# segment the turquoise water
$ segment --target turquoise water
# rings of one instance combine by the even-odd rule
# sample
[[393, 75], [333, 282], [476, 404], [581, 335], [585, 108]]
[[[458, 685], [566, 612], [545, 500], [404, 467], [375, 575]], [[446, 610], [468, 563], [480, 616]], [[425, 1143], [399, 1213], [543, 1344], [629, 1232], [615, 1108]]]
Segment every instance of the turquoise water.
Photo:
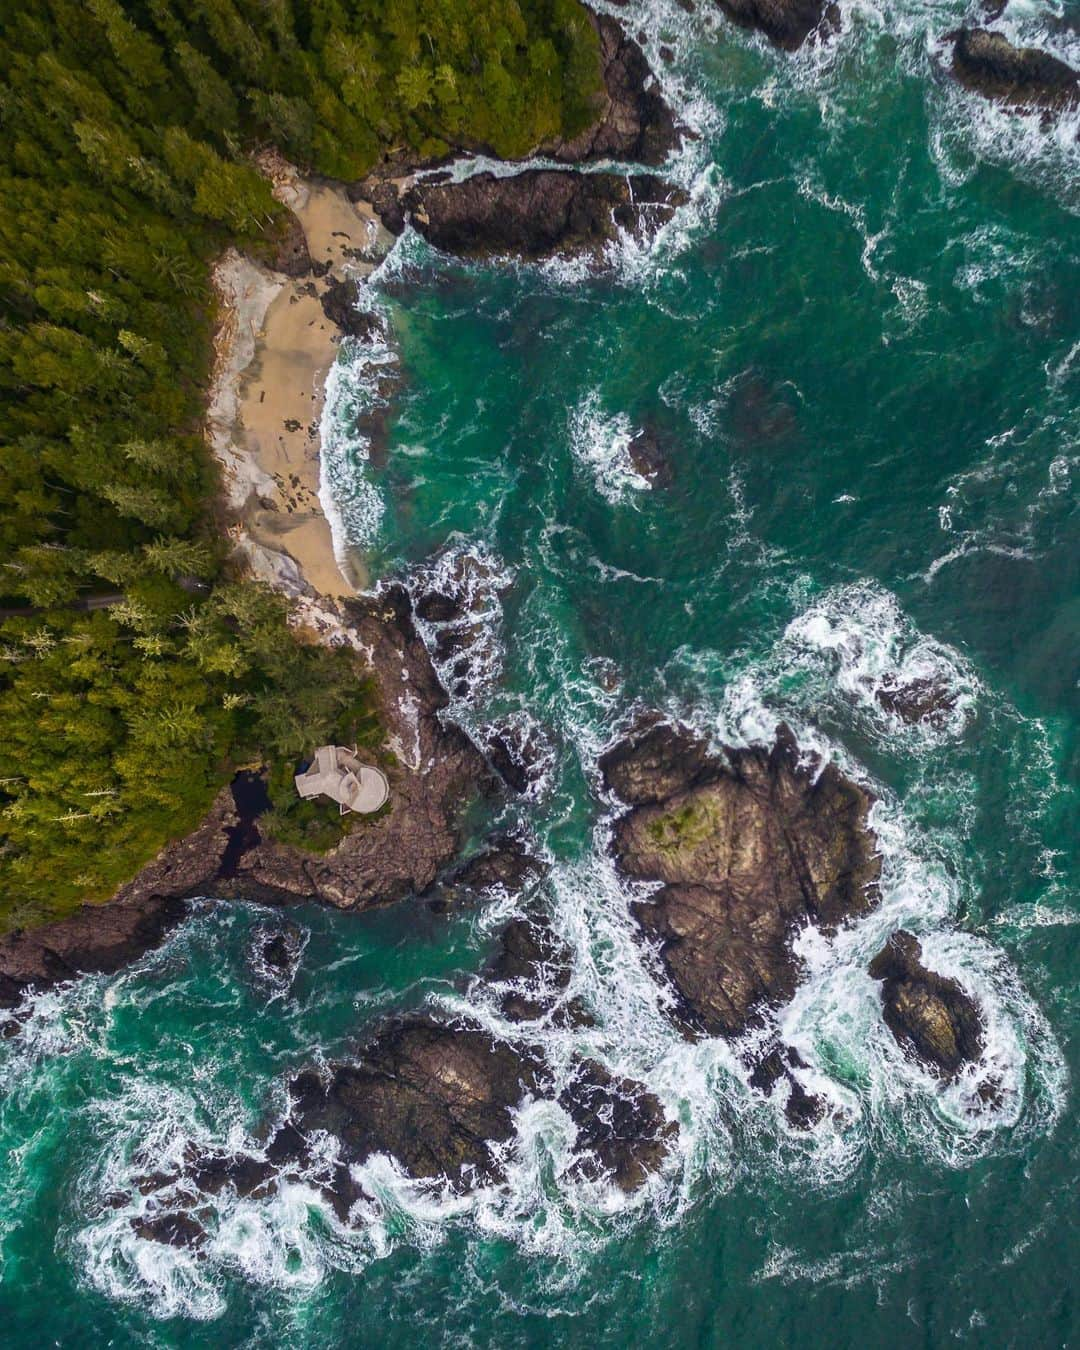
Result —
[[[571, 990], [595, 1011], [597, 1027], [542, 1033], [556, 1068], [581, 1050], [649, 1084], [682, 1129], [667, 1170], [630, 1201], [566, 1176], [567, 1122], [550, 1102], [522, 1109], [506, 1186], [464, 1200], [411, 1186], [382, 1160], [364, 1170], [375, 1205], [349, 1233], [299, 1184], [270, 1201], [208, 1200], [201, 1258], [134, 1238], [128, 1219], [148, 1206], [134, 1178], [195, 1145], [245, 1147], [299, 1065], [345, 1054], [387, 1011], [432, 1003], [513, 1035], [473, 980], [512, 904], [445, 917], [417, 902], [358, 918], [300, 908], [305, 947], [293, 982], [274, 984], [251, 961], [253, 930], [282, 921], [248, 906], [207, 906], [161, 950], [112, 980], [92, 979], [37, 999], [27, 1035], [0, 1046], [0, 1239], [4, 1344], [211, 1346], [646, 1344], [650, 1346], [1065, 1345], [1075, 1341], [1077, 984], [1076, 637], [1080, 624], [1075, 484], [1080, 438], [1080, 178], [1075, 125], [1054, 130], [989, 109], [942, 78], [937, 41], [963, 9], [909, 3], [848, 9], [845, 36], [826, 52], [789, 58], [673, 4], [621, 11], [677, 52], [663, 79], [700, 136], [673, 165], [693, 202], [658, 239], [614, 249], [607, 268], [459, 266], [406, 236], [371, 284], [367, 301], [386, 312], [403, 381], [387, 467], [373, 470], [348, 434], [348, 412], [372, 374], [363, 352], [339, 367], [327, 413], [330, 473], [348, 533], [371, 553], [377, 574], [414, 578], [465, 551], [489, 558], [512, 580], [485, 634], [486, 680], [453, 713], [474, 729], [505, 715], [539, 725], [551, 750], [538, 790], [479, 824], [521, 824], [553, 865], [540, 899], [575, 953]], [[807, 981], [782, 1023], [833, 1111], [809, 1137], [788, 1132], [779, 1109], [750, 1095], [729, 1047], [678, 1038], [603, 847], [610, 805], [596, 794], [596, 756], [641, 705], [662, 706], [724, 742], [767, 738], [778, 719], [875, 789], [884, 868], [882, 909], [834, 941], [804, 936]], [[867, 961], [898, 924], [920, 933], [928, 961], [959, 978], [981, 1002], [1001, 1103], [976, 1110], [962, 1083], [945, 1091], [906, 1063], [881, 1022]], [[874, 699], [883, 681], [928, 674], [956, 693], [955, 713], [938, 729], [901, 726]], [[1016, 6], [1005, 30], [1080, 61], [1067, 11]], [[669, 448], [674, 485], [651, 490], [633, 475], [625, 444], [647, 422]]]

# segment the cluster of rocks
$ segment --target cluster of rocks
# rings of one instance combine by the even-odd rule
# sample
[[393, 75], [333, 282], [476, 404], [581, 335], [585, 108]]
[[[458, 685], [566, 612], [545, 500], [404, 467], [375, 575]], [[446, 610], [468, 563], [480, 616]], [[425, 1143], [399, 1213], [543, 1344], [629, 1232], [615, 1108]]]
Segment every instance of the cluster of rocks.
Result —
[[[644, 935], [658, 944], [660, 961], [676, 996], [675, 1017], [687, 1037], [721, 1036], [744, 1044], [751, 1084], [769, 1093], [782, 1081], [787, 1088], [786, 1113], [795, 1126], [813, 1125], [825, 1109], [800, 1083], [798, 1052], [768, 1039], [775, 1012], [793, 998], [802, 972], [792, 944], [799, 931], [811, 923], [826, 934], [869, 911], [877, 903], [880, 862], [868, 819], [872, 796], [830, 764], [821, 765], [803, 758], [788, 727], [779, 726], [773, 748], [730, 748], [718, 755], [688, 729], [653, 719], [603, 756], [601, 769], [607, 790], [630, 808], [614, 824], [613, 847], [619, 869], [629, 877], [663, 883], [652, 896], [632, 908]], [[909, 935], [898, 934], [872, 965], [870, 974], [883, 981], [884, 1021], [903, 1047], [948, 1079], [981, 1054], [981, 1020], [977, 1008], [956, 982], [937, 976], [921, 965], [919, 946]], [[766, 1035], [745, 1038], [750, 1030], [763, 1030]]]

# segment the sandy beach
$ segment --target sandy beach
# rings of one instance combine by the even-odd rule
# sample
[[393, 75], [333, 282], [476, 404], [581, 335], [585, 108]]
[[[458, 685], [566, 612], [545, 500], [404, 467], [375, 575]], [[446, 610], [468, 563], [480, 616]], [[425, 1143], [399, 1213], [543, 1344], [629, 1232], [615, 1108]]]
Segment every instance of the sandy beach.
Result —
[[324, 312], [319, 298], [333, 282], [362, 276], [372, 269], [371, 252], [377, 241], [377, 222], [365, 203], [353, 204], [339, 187], [305, 182], [280, 159], [263, 165], [274, 183], [275, 195], [293, 210], [303, 227], [314, 268], [309, 276], [294, 279], [267, 269], [232, 251], [221, 260], [215, 278], [222, 305], [215, 372], [207, 418], [209, 440], [224, 469], [227, 504], [233, 519], [232, 532], [258, 571], [271, 570], [279, 584], [290, 569], [284, 559], [268, 561], [267, 554], [288, 554], [306, 583], [320, 595], [334, 598], [353, 595], [367, 583], [361, 559], [336, 555], [331, 530], [319, 502], [319, 426], [326, 375], [336, 358], [340, 332]]

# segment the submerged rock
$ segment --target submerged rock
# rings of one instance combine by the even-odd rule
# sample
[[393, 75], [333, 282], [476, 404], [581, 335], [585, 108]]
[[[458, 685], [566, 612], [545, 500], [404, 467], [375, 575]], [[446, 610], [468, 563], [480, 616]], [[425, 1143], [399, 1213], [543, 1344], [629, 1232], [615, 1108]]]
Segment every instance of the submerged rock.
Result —
[[579, 173], [550, 170], [525, 170], [510, 177], [481, 173], [460, 182], [433, 184], [424, 179], [407, 188], [392, 212], [385, 214], [385, 201], [372, 202], [389, 229], [407, 219], [436, 248], [465, 257], [509, 255], [535, 260], [560, 253], [599, 251], [622, 229], [638, 235], [662, 225], [687, 198], [684, 192], [651, 175], [624, 176], [611, 173]]
[[539, 788], [553, 757], [553, 750], [545, 734], [535, 721], [527, 717], [504, 719], [488, 727], [483, 737], [488, 760], [494, 770], [512, 791], [520, 795], [526, 795]]
[[507, 986], [501, 1000], [501, 1012], [513, 1022], [531, 1022], [552, 1014], [556, 1025], [586, 1026], [594, 1024], [592, 1016], [578, 999], [565, 1001], [563, 995], [570, 982], [572, 954], [567, 944], [555, 934], [543, 916], [533, 913], [510, 921], [500, 934], [500, 948], [484, 975], [488, 983]]
[[198, 1219], [186, 1212], [180, 1211], [132, 1218], [129, 1223], [137, 1236], [148, 1241], [196, 1250], [202, 1247], [207, 1239], [206, 1231]]
[[946, 724], [951, 713], [955, 711], [959, 700], [958, 693], [941, 680], [931, 678], [915, 679], [905, 684], [893, 680], [884, 682], [875, 692], [874, 697], [881, 708], [898, 717], [907, 725], [915, 725], [922, 722], [938, 729]]
[[841, 27], [839, 6], [826, 0], [715, 0], [727, 17], [739, 26], [760, 31], [776, 46], [789, 51], [796, 51], [811, 34], [819, 30], [825, 36]]
[[669, 487], [675, 479], [668, 451], [656, 429], [650, 426], [646, 426], [637, 432], [629, 442], [628, 451], [634, 471], [649, 482], [652, 487], [659, 488]]
[[1039, 109], [1054, 112], [1080, 107], [1080, 74], [1061, 60], [1037, 48], [1017, 48], [1001, 34], [978, 28], [961, 28], [951, 35], [954, 41], [952, 73], [960, 83], [985, 97], [1020, 111]]
[[148, 895], [123, 904], [85, 905], [65, 920], [31, 930], [17, 930], [0, 936], [0, 1007], [15, 1007], [27, 993], [42, 990], [85, 973], [112, 974], [160, 944], [171, 930], [185, 918], [189, 909], [182, 900], [169, 896]]
[[984, 1046], [983, 1023], [977, 1005], [955, 980], [928, 970], [921, 962], [922, 951], [918, 940], [911, 933], [901, 930], [893, 934], [868, 967], [871, 977], [882, 982], [882, 1002], [885, 1021], [897, 1042], [945, 1081], [954, 1080], [965, 1065], [979, 1060]]

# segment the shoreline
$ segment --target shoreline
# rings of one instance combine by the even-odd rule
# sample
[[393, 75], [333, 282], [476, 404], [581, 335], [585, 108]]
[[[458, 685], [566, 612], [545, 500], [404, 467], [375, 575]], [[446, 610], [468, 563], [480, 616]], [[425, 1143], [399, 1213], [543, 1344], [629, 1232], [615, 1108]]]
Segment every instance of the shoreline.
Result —
[[363, 559], [339, 548], [322, 501], [321, 442], [320, 427], [327, 376], [336, 360], [342, 332], [324, 309], [323, 298], [335, 285], [354, 284], [375, 269], [381, 226], [370, 206], [350, 201], [342, 187], [304, 178], [281, 158], [265, 156], [263, 166], [274, 185], [274, 196], [292, 211], [303, 233], [312, 265], [295, 277], [257, 263], [230, 248], [217, 263], [213, 280], [221, 307], [207, 411], [207, 439], [223, 473], [227, 532], [255, 575], [290, 593], [333, 601], [354, 597], [370, 583]]

